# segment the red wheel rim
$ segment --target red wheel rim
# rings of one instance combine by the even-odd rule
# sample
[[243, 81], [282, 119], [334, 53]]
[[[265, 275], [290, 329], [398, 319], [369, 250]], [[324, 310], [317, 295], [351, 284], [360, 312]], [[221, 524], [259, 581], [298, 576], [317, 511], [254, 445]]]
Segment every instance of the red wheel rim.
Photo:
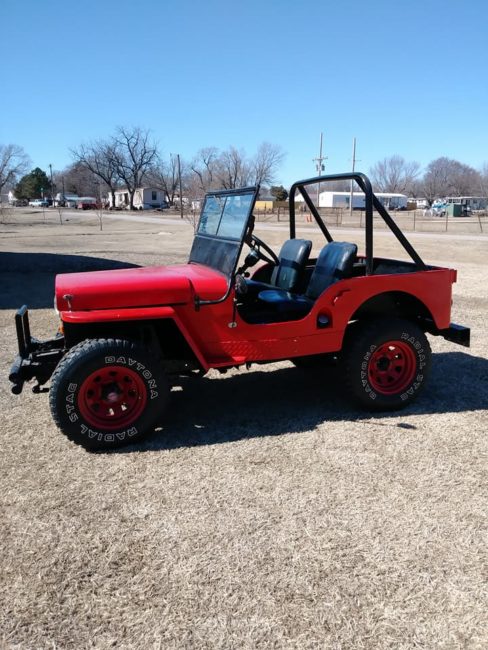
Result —
[[417, 363], [415, 353], [411, 346], [402, 341], [389, 341], [379, 346], [373, 354], [369, 362], [368, 369], [368, 379], [371, 386], [376, 392], [386, 395], [390, 395], [400, 393], [410, 386], [415, 376]]
[[131, 369], [120, 366], [108, 366], [99, 369], [88, 376], [81, 385], [78, 397], [78, 405], [81, 415], [89, 425], [106, 430], [118, 430], [133, 424], [144, 410], [147, 400], [147, 390], [144, 382], [138, 374]]

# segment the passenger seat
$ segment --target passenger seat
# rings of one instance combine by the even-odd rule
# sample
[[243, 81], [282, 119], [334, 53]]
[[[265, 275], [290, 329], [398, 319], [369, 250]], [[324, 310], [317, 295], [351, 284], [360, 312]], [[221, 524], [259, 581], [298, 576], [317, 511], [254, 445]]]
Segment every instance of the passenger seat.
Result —
[[352, 243], [331, 241], [321, 251], [311, 277], [305, 295], [298, 295], [282, 289], [268, 289], [261, 291], [258, 295], [259, 301], [271, 308], [277, 315], [276, 321], [296, 320], [305, 316], [311, 309], [316, 299], [330, 286], [338, 281], [352, 276], [353, 268], [357, 253], [357, 245]]

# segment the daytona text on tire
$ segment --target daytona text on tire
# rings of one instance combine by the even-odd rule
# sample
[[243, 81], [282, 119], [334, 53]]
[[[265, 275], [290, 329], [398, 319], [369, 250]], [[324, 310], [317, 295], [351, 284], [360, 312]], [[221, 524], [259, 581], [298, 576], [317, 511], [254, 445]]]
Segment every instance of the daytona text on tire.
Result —
[[157, 358], [141, 345], [132, 341], [115, 339], [96, 339], [84, 341], [73, 347], [59, 364], [52, 377], [50, 393], [50, 406], [53, 417], [57, 425], [68, 438], [90, 450], [112, 449], [134, 442], [153, 429], [158, 418], [164, 410], [168, 399], [169, 389], [167, 378]]

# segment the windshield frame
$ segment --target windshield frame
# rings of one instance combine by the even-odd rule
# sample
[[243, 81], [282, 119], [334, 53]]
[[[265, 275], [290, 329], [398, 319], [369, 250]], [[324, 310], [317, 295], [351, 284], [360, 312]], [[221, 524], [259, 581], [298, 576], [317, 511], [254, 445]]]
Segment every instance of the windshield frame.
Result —
[[[207, 193], [203, 204], [190, 255], [189, 262], [202, 264], [222, 273], [228, 278], [229, 284], [235, 272], [245, 238], [248, 233], [255, 203], [259, 190], [259, 186], [252, 186], [243, 188], [228, 190], [211, 191]], [[239, 209], [239, 197], [244, 198], [241, 214], [235, 212], [235, 208]], [[218, 209], [212, 211], [212, 203], [218, 203]], [[233, 217], [238, 217], [233, 223]], [[237, 229], [232, 227], [238, 225]]]

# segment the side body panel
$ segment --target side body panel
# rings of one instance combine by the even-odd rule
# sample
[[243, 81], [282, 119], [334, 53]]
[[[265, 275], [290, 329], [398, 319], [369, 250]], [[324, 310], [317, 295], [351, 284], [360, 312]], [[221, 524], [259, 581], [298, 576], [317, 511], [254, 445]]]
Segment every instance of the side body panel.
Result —
[[[451, 292], [453, 277], [450, 269], [437, 269], [429, 271], [405, 274], [361, 277], [340, 281], [328, 288], [316, 302], [310, 313], [302, 320], [265, 324], [250, 324], [243, 321], [234, 309], [232, 294], [224, 303], [202, 307], [198, 317], [188, 312], [189, 306], [175, 306], [175, 311], [186, 325], [189, 332], [211, 367], [241, 364], [250, 361], [276, 360], [325, 352], [334, 352], [341, 349], [345, 330], [353, 314], [370, 298], [389, 292], [401, 292], [417, 298], [428, 310], [437, 328], [442, 329], [449, 326], [450, 318]], [[325, 329], [318, 326], [318, 318], [321, 314], [329, 318], [329, 324]]]
[[[235, 308], [233, 290], [224, 302], [197, 307], [194, 301], [168, 306], [141, 307], [82, 311], [62, 311], [62, 320], [72, 323], [86, 323], [166, 319], [173, 319], [184, 336], [203, 368], [232, 366], [254, 361], [269, 361], [320, 353], [337, 351], [341, 349], [345, 330], [354, 313], [369, 299], [389, 292], [402, 293], [416, 298], [424, 305], [438, 329], [449, 328], [452, 283], [455, 279], [455, 271], [443, 268], [404, 274], [367, 276], [348, 279], [338, 282], [327, 289], [316, 302], [310, 313], [301, 320], [264, 324], [249, 324], [242, 319]], [[326, 316], [329, 322], [327, 327], [319, 327], [318, 316]]]

